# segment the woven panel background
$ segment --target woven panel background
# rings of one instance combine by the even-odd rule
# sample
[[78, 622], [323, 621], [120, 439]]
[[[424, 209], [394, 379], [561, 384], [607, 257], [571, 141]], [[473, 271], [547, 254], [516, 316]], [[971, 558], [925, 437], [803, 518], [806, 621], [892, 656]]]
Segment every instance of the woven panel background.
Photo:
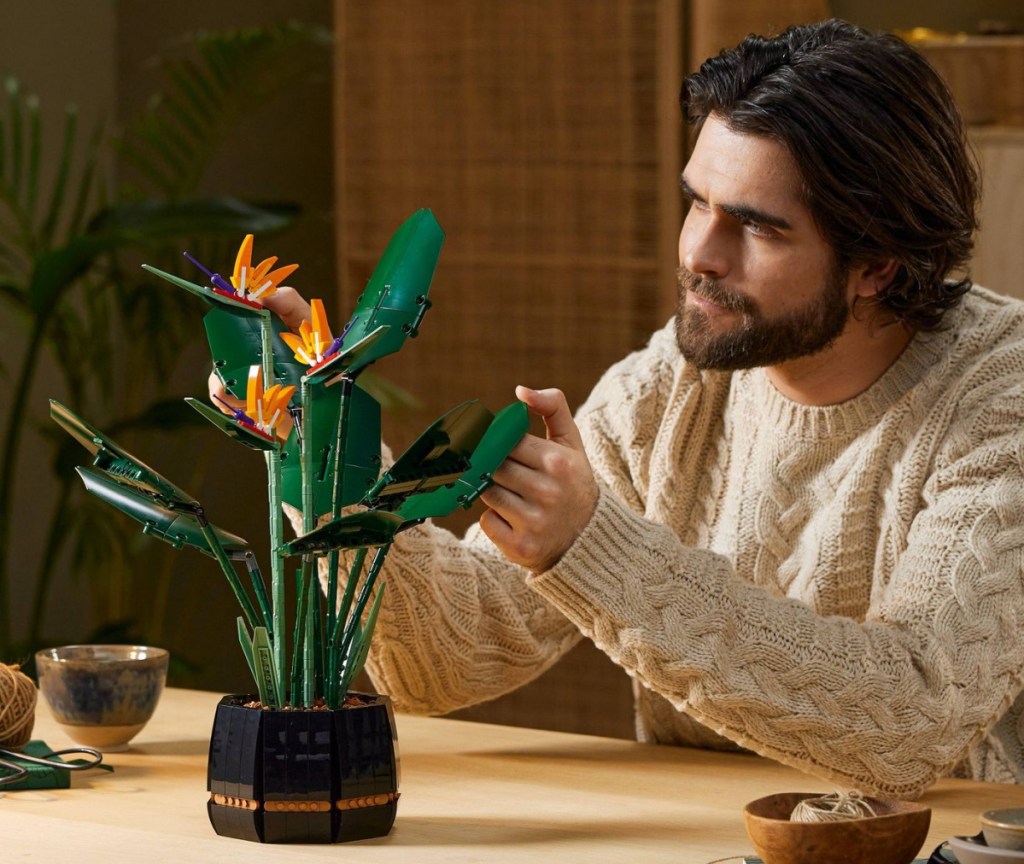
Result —
[[696, 71], [707, 57], [715, 56], [723, 49], [732, 48], [749, 34], [776, 35], [792, 24], [815, 22], [830, 17], [830, 3], [826, 0], [730, 0], [689, 0], [689, 68]]
[[[411, 391], [426, 406], [417, 428], [464, 398], [479, 397], [494, 411], [514, 399], [515, 384], [562, 388], [575, 409], [608, 365], [644, 343], [672, 309], [679, 210], [680, 128], [675, 100], [680, 78], [680, 3], [666, 0], [516, 0], [451, 0], [440, 5], [400, 0], [336, 0], [336, 196], [342, 310], [351, 308], [394, 229], [417, 207], [431, 207], [448, 235], [432, 291], [433, 305], [416, 340], [375, 370]], [[625, 675], [588, 644], [522, 692], [471, 711], [473, 718], [632, 736], [629, 687]], [[413, 431], [385, 421], [385, 438], [402, 447]], [[452, 524], [461, 530], [470, 514]]]

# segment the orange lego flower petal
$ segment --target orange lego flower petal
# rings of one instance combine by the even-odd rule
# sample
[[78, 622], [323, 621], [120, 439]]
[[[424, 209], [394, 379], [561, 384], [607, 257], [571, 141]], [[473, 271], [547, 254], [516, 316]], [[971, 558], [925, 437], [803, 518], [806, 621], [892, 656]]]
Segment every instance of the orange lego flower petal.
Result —
[[307, 352], [302, 339], [290, 333], [282, 333], [281, 338], [294, 353], [295, 359], [308, 365], [314, 365], [316, 358], [311, 358]]
[[250, 417], [255, 417], [257, 412], [257, 406], [263, 394], [262, 387], [262, 370], [260, 365], [251, 365], [247, 383], [246, 412]]
[[268, 416], [271, 411], [272, 405], [278, 393], [281, 388], [281, 384], [275, 384], [263, 393], [262, 399], [264, 406], [264, 415]]
[[[240, 245], [237, 255], [231, 280], [232, 284], [236, 289], [241, 288], [247, 289], [252, 281], [250, 276], [253, 239], [253, 234], [247, 234]], [[246, 275], [243, 278], [243, 269]]]
[[265, 393], [264, 400], [265, 404], [264, 413], [264, 417], [273, 417], [280, 412], [278, 419], [282, 416], [295, 390], [295, 386], [289, 386], [275, 385], [275, 387]]
[[258, 287], [263, 282], [266, 275], [277, 261], [277, 257], [273, 256], [265, 259], [252, 269], [253, 274], [251, 284]]
[[314, 333], [318, 334], [320, 339], [321, 344], [316, 353], [322, 353], [330, 344], [332, 340], [332, 336], [328, 322], [324, 305], [322, 299], [313, 299], [311, 302], [312, 318], [312, 326]]
[[272, 271], [265, 277], [264, 282], [269, 280], [275, 287], [279, 285], [300, 266], [297, 264], [290, 264]]
[[289, 265], [272, 272], [267, 273], [276, 261], [276, 257], [266, 259], [258, 265], [249, 281], [249, 300], [264, 299], [276, 292], [279, 282], [298, 267], [298, 265]]

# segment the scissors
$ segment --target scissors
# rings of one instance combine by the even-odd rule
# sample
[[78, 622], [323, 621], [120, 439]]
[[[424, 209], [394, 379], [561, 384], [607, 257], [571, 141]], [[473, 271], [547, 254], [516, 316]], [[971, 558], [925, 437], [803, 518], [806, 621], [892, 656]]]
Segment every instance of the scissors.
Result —
[[[0, 748], [0, 768], [14, 772], [0, 778], [0, 787], [17, 782], [28, 775], [28, 770], [14, 761], [41, 765], [71, 771], [85, 770], [99, 766], [103, 759], [102, 753], [97, 750], [86, 747], [77, 747], [54, 751], [47, 757], [40, 757], [28, 755], [22, 752], [18, 752]], [[87, 758], [79, 758], [69, 762], [60, 761], [54, 757], [64, 756], [70, 754], [84, 754]]]

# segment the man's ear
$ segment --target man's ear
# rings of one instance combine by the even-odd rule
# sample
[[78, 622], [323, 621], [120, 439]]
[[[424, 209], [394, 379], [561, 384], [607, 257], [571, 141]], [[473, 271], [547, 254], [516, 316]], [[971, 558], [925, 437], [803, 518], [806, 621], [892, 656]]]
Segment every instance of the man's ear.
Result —
[[873, 298], [891, 283], [895, 277], [901, 265], [897, 259], [891, 258], [876, 261], [863, 265], [852, 267], [852, 273], [854, 280], [854, 295], [866, 299]]

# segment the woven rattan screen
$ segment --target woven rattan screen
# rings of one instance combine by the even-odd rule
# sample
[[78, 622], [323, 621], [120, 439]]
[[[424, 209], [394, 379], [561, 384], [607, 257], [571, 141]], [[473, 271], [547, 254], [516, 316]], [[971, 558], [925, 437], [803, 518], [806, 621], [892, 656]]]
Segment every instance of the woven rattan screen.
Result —
[[[575, 408], [609, 364], [642, 344], [667, 316], [674, 298], [675, 238], [679, 223], [680, 125], [677, 106], [681, 43], [679, 0], [455, 0], [426, 4], [412, 0], [336, 0], [337, 62], [336, 133], [337, 219], [343, 308], [351, 308], [393, 230], [414, 208], [431, 207], [448, 234], [432, 291], [433, 302], [418, 339], [378, 369], [426, 402], [427, 421], [466, 397], [480, 397], [493, 411], [514, 399], [514, 384], [562, 388]], [[588, 730], [630, 735], [628, 687], [620, 671], [611, 679], [585, 680], [593, 666], [566, 676], [577, 685], [598, 692], [606, 685], [619, 689], [621, 710], [584, 705], [571, 693], [561, 708], [550, 692], [535, 698], [543, 717], [496, 715], [504, 721], [582, 729], [576, 719], [589, 714]], [[385, 435], [393, 445], [404, 432], [385, 421]], [[518, 694], [516, 711], [532, 712], [530, 695]]]

